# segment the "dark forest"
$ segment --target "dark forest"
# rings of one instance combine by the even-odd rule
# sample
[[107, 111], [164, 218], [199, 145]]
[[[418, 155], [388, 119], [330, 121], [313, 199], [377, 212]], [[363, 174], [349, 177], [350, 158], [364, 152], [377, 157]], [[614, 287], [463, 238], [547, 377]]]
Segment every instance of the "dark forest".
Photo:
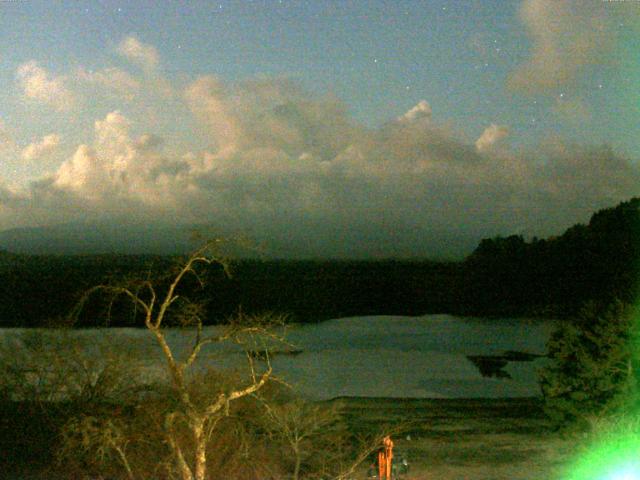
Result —
[[[207, 323], [219, 323], [240, 310], [248, 314], [268, 312], [284, 314], [293, 322], [311, 322], [340, 317], [384, 314], [413, 315], [444, 313], [473, 316], [546, 317], [573, 317], [587, 301], [608, 302], [615, 298], [631, 304], [638, 290], [640, 247], [640, 198], [633, 198], [614, 207], [601, 210], [593, 214], [588, 224], [576, 224], [557, 237], [527, 240], [519, 235], [483, 239], [468, 258], [458, 262], [443, 262], [424, 260], [336, 261], [238, 260], [232, 263], [232, 274], [228, 278], [220, 268], [208, 269], [203, 290], [187, 284], [185, 293], [207, 304]], [[4, 250], [0, 254], [0, 320], [3, 326], [37, 327], [65, 323], [66, 316], [85, 290], [98, 283], [115, 283], [131, 276], [156, 276], [179, 261], [177, 257], [112, 255], [52, 256], [19, 255]], [[105, 315], [108, 306], [96, 302], [90, 306], [75, 327], [141, 325], [128, 306], [113, 304], [109, 318]]]

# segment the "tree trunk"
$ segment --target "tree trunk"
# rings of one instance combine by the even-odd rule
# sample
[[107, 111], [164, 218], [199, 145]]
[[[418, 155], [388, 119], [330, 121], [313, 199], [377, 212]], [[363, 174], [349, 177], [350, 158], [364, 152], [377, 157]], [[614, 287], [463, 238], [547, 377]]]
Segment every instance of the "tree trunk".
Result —
[[295, 459], [295, 463], [293, 476], [293, 480], [298, 480], [301, 466], [301, 454], [298, 447], [297, 444], [294, 448]]
[[207, 440], [204, 431], [204, 421], [200, 421], [193, 426], [195, 445], [195, 480], [205, 480], [206, 476], [206, 446]]

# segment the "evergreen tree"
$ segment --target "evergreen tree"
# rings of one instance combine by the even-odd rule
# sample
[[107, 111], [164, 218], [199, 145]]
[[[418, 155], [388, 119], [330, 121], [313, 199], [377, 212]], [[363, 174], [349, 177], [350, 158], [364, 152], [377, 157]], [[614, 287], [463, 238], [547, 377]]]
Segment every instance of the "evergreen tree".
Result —
[[576, 319], [562, 323], [551, 336], [547, 346], [551, 364], [540, 371], [539, 380], [545, 403], [545, 411], [559, 426], [572, 423], [585, 424], [594, 418], [617, 412], [634, 404], [637, 399], [637, 382], [638, 364], [636, 315], [633, 308], [617, 300], [604, 305], [590, 302], [585, 305]]

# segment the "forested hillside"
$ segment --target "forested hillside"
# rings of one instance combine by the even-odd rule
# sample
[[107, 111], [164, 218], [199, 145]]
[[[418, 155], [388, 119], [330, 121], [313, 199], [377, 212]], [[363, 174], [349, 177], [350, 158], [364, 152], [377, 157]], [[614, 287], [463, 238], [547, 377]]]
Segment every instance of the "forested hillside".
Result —
[[[634, 198], [615, 207], [602, 210], [594, 214], [587, 225], [577, 224], [558, 237], [526, 240], [520, 235], [482, 240], [474, 252], [462, 262], [402, 261], [282, 261], [240, 260], [233, 263], [232, 277], [227, 279], [219, 267], [208, 270], [204, 289], [199, 289], [195, 283], [185, 285], [183, 293], [207, 303], [207, 322], [219, 322], [240, 309], [247, 313], [272, 312], [288, 314], [293, 321], [313, 321], [354, 315], [447, 313], [470, 315], [509, 316], [571, 316], [588, 300], [608, 300], [615, 297], [627, 303], [633, 302], [638, 290], [640, 243], [640, 199]], [[163, 256], [88, 255], [82, 256], [41, 256], [15, 255], [7, 251], [0, 253], [0, 321], [3, 326], [37, 326], [62, 321], [84, 290], [100, 282], [117, 282], [129, 276], [157, 276], [167, 273], [178, 258]], [[125, 304], [108, 305], [94, 303], [79, 323], [84, 326], [105, 324], [105, 312], [111, 307], [111, 325], [141, 325]]]
[[637, 296], [640, 273], [640, 198], [634, 198], [613, 208], [604, 209], [594, 214], [587, 225], [576, 224], [560, 236], [546, 239], [534, 239], [528, 242], [520, 236], [513, 236], [482, 240], [474, 252], [466, 260], [462, 269], [465, 273], [466, 281], [462, 290], [461, 304], [471, 314], [518, 314], [526, 312], [561, 316], [572, 315], [588, 300], [608, 301], [615, 297], [626, 303], [632, 303]]

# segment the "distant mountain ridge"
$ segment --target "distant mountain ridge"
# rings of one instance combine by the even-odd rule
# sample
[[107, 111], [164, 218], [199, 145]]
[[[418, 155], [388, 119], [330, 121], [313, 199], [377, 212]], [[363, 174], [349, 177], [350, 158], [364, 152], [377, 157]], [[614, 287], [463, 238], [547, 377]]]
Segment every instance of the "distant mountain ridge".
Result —
[[67, 255], [82, 254], [103, 254], [112, 253], [168, 255], [187, 252], [193, 248], [194, 243], [191, 239], [192, 232], [198, 228], [194, 225], [188, 226], [161, 226], [155, 225], [135, 226], [129, 225], [72, 223], [45, 227], [31, 227], [10, 229], [0, 232], [0, 248], [14, 253]]
[[237, 232], [221, 230], [206, 224], [159, 225], [138, 225], [110, 223], [71, 223], [51, 226], [16, 228], [0, 232], [0, 249], [18, 254], [37, 255], [88, 255], [111, 254], [138, 255], [171, 255], [188, 253], [200, 244], [193, 240], [193, 234], [197, 233], [206, 239], [215, 236], [232, 240], [239, 237], [248, 239], [253, 249], [239, 248], [233, 256], [302, 259], [344, 259], [427, 258], [435, 260], [460, 260], [473, 251], [481, 237], [447, 232], [434, 231], [424, 235], [409, 228], [384, 232], [376, 231], [362, 232], [360, 228], [336, 227], [326, 227], [321, 234], [314, 233], [322, 230], [312, 221], [299, 221], [294, 219], [293, 224], [297, 227], [286, 230], [273, 226], [257, 226], [254, 231]]

